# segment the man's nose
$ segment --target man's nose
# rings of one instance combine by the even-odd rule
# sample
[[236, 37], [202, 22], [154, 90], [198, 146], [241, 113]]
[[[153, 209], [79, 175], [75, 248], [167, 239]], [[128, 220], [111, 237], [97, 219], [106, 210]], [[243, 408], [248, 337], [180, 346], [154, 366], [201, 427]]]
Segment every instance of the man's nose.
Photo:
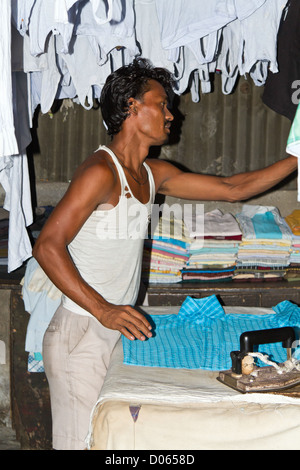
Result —
[[174, 118], [173, 114], [172, 114], [168, 108], [166, 108], [167, 110], [166, 114], [166, 118], [168, 121], [172, 121]]

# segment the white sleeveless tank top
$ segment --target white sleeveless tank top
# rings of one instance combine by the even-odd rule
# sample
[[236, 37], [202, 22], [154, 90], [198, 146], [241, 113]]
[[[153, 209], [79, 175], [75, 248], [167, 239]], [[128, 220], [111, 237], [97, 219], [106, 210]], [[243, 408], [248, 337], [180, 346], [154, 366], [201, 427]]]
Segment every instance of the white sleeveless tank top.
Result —
[[[98, 150], [102, 149], [109, 153], [118, 171], [121, 187], [121, 194], [117, 205], [109, 207], [100, 207], [93, 211], [76, 236], [68, 246], [69, 253], [83, 279], [109, 302], [116, 305], [135, 305], [139, 290], [144, 240], [147, 236], [148, 223], [151, 215], [151, 210], [155, 195], [155, 186], [152, 173], [148, 165], [144, 163], [148, 175], [150, 190], [150, 199], [145, 205], [136, 199], [131, 191], [122, 167], [113, 152], [105, 146], [100, 146]], [[64, 294], [62, 299], [64, 307], [78, 314], [93, 316], [88, 312], [79, 306]]]

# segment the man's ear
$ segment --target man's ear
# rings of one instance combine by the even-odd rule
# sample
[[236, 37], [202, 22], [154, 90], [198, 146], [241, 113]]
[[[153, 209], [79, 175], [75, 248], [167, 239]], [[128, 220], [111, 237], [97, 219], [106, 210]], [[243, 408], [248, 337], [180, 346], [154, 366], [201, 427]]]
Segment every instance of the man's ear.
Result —
[[137, 104], [137, 100], [133, 98], [131, 98], [128, 100], [129, 110], [129, 114], [137, 114], [138, 110]]

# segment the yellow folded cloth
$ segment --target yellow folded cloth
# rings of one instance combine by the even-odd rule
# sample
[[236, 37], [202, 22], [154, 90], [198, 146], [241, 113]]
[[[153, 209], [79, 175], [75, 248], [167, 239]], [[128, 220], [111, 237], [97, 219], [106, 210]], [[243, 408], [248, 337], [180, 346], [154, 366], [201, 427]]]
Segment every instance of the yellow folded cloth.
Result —
[[294, 235], [300, 235], [300, 210], [294, 210], [291, 214], [286, 217], [285, 216], [285, 220], [291, 229]]

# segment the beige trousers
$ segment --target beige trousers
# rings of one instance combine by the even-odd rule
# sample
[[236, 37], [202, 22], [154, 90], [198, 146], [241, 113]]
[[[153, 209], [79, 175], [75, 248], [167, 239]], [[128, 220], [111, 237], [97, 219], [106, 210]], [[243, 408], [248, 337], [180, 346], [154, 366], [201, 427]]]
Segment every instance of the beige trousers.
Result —
[[76, 314], [60, 306], [56, 312], [44, 336], [43, 355], [45, 371], [49, 385], [52, 417], [53, 448], [59, 450], [80, 450], [86, 448], [85, 439], [88, 432], [91, 412], [97, 400], [105, 377], [111, 354], [120, 335], [118, 331], [111, 330], [104, 327], [94, 318]]

